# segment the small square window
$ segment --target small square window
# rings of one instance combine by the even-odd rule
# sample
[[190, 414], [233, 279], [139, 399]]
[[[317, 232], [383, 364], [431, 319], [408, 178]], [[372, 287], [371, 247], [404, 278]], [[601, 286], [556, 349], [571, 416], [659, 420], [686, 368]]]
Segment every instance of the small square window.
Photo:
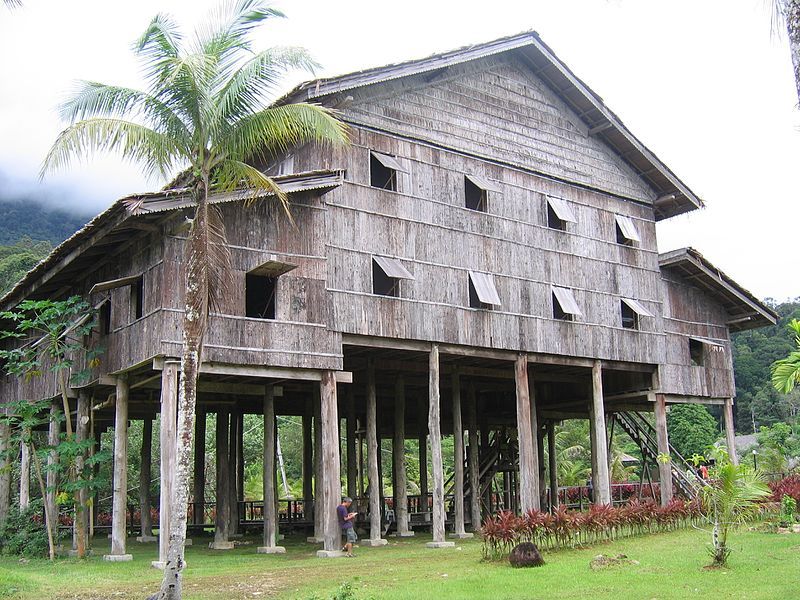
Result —
[[374, 260], [373, 263], [372, 273], [373, 281], [373, 294], [394, 297], [399, 297], [399, 288], [400, 280], [395, 278], [389, 277]]
[[564, 199], [546, 196], [547, 216], [547, 223], [548, 227], [556, 230], [567, 231], [567, 222], [577, 223], [577, 220], [569, 204]]
[[501, 306], [500, 298], [494, 282], [493, 278], [490, 274], [470, 271], [468, 279], [469, 295], [469, 308], [488, 309]]
[[398, 161], [395, 157], [376, 152], [370, 152], [370, 186], [391, 191], [398, 191], [398, 172], [407, 172]]
[[565, 288], [552, 285], [553, 318], [559, 320], [574, 321], [576, 317], [581, 316], [581, 312], [573, 295], [572, 290]]
[[632, 246], [641, 242], [641, 239], [633, 221], [629, 217], [621, 215], [615, 215], [616, 235], [616, 242], [621, 245]]
[[379, 256], [373, 256], [372, 265], [373, 294], [392, 297], [400, 297], [400, 280], [405, 279], [414, 280], [413, 275], [404, 267], [400, 261], [394, 258]]
[[481, 212], [487, 212], [487, 198], [488, 194], [487, 190], [483, 189], [474, 183], [469, 177], [465, 177], [465, 207], [468, 209]]
[[247, 272], [245, 281], [246, 289], [246, 316], [253, 318], [272, 320], [276, 318], [276, 299], [277, 277], [270, 277], [251, 274]]
[[622, 301], [620, 301], [621, 307], [622, 328], [638, 330], [639, 328], [639, 320], [638, 315], [629, 305]]
[[690, 337], [689, 342], [690, 359], [692, 366], [704, 366], [705, 350], [705, 344], [699, 340]]

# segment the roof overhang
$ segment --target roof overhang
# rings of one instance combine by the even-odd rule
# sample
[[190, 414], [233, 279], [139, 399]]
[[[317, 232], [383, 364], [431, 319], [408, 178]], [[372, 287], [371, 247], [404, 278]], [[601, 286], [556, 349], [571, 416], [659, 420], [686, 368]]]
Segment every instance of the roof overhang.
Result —
[[[74, 280], [102, 267], [127, 246], [132, 245], [141, 234], [158, 231], [158, 223], [169, 217], [168, 213], [193, 206], [193, 202], [188, 189], [182, 188], [134, 195], [119, 199], [103, 212], [95, 217], [81, 229], [63, 242], [31, 270], [7, 293], [0, 300], [0, 310], [6, 310], [34, 294], [55, 297], [67, 292]], [[273, 181], [286, 193], [293, 193], [331, 189], [340, 185], [343, 180], [343, 172], [339, 170], [324, 170], [273, 177]], [[271, 196], [270, 192], [255, 195], [250, 191], [242, 190], [210, 196], [210, 202], [217, 204]]]
[[774, 311], [708, 261], [694, 248], [683, 248], [660, 254], [659, 263], [662, 270], [668, 270], [702, 289], [720, 303], [731, 316], [727, 324], [732, 332], [762, 327], [777, 323], [778, 317]]
[[303, 83], [279, 100], [277, 104], [312, 100], [321, 101], [326, 97], [335, 96], [352, 89], [444, 69], [451, 66], [506, 52], [513, 52], [583, 121], [590, 134], [600, 139], [652, 189], [655, 195], [654, 206], [656, 220], [665, 219], [703, 207], [703, 201], [641, 142], [604, 103], [602, 99], [572, 72], [541, 39], [536, 32], [527, 32], [485, 43], [466, 47], [421, 59], [374, 68], [336, 77], [319, 79]]

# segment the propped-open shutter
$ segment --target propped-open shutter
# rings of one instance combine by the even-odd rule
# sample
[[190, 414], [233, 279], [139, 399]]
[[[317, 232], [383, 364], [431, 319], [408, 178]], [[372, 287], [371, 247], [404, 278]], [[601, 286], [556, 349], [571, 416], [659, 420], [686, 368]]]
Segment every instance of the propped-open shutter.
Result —
[[547, 201], [552, 210], [560, 220], [568, 222], [577, 223], [577, 220], [571, 207], [568, 202], [562, 199], [549, 196], [547, 196]]
[[564, 313], [576, 316], [581, 316], [582, 314], [573, 295], [572, 290], [567, 288], [552, 286], [552, 291], [561, 309]]
[[404, 267], [398, 259], [379, 256], [373, 256], [373, 259], [389, 278], [414, 280], [414, 276]]
[[464, 176], [475, 185], [479, 188], [486, 191], [497, 192], [501, 192], [500, 186], [494, 182], [484, 177], [476, 175], [468, 174]]
[[470, 271], [469, 276], [479, 300], [482, 304], [488, 304], [494, 306], [501, 306], [501, 302], [492, 276], [488, 274]]
[[653, 317], [653, 314], [651, 313], [640, 303], [637, 300], [625, 298], [621, 298], [622, 302], [624, 303], [636, 313], [640, 316]]
[[396, 158], [392, 156], [373, 151], [371, 151], [372, 155], [385, 167], [396, 171], [404, 173], [408, 173], [408, 170], [402, 166]]
[[630, 241], [640, 243], [641, 239], [633, 222], [629, 217], [621, 215], [615, 215], [617, 225], [625, 238]]

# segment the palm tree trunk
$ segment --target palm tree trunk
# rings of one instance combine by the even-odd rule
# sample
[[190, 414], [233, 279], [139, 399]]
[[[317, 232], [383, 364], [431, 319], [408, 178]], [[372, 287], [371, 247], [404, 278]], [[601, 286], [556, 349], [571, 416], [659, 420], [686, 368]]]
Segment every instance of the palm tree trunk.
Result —
[[203, 340], [206, 329], [209, 285], [208, 272], [201, 266], [207, 259], [202, 250], [207, 240], [208, 182], [206, 177], [195, 189], [197, 207], [190, 237], [187, 243], [186, 278], [186, 302], [183, 337], [183, 350], [179, 383], [176, 473], [171, 500], [171, 517], [169, 527], [169, 543], [164, 575], [160, 592], [156, 597], [160, 600], [180, 600], [182, 596], [182, 581], [181, 572], [184, 566], [184, 554], [189, 492], [189, 482], [193, 464], [193, 440], [196, 405], [197, 382], [201, 360]]
[[800, 0], [783, 0], [784, 4], [784, 11], [790, 50], [793, 66], [797, 92], [799, 102], [800, 100]]

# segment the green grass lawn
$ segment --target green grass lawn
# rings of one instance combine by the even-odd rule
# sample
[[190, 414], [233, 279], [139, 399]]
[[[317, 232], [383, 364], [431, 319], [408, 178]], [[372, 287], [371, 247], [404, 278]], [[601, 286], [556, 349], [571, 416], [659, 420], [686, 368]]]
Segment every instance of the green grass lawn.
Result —
[[[358, 599], [463, 599], [467, 598], [506, 599], [677, 599], [694, 598], [781, 599], [800, 598], [800, 536], [741, 531], [733, 535], [729, 570], [704, 570], [709, 560], [706, 548], [709, 536], [695, 530], [686, 530], [622, 540], [583, 549], [545, 553], [546, 566], [536, 569], [513, 569], [505, 563], [481, 563], [479, 541], [460, 543], [456, 549], [425, 549], [425, 537], [394, 543], [382, 548], [358, 548], [355, 559], [316, 559], [312, 546], [290, 540], [285, 542], [288, 553], [283, 556], [256, 555], [257, 539], [228, 552], [209, 551], [204, 543], [188, 548], [184, 598], [202, 600], [271, 598], [304, 600], [331, 597], [342, 582], [353, 581]], [[0, 560], [0, 599], [142, 599], [157, 589], [161, 574], [149, 566], [157, 554], [156, 544], [128, 544], [135, 561], [127, 563], [104, 563], [99, 555], [82, 562], [66, 558], [53, 564], [37, 559], [24, 564], [6, 556]], [[640, 563], [592, 572], [588, 561], [598, 554], [624, 554]], [[107, 548], [104, 540], [98, 554]]]

